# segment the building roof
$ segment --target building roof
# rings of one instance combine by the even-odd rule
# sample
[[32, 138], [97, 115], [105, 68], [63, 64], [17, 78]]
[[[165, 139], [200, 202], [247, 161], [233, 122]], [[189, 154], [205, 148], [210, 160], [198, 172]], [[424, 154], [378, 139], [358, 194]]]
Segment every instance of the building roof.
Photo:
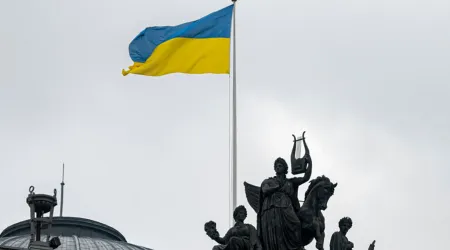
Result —
[[[69, 236], [59, 236], [61, 244], [56, 250], [151, 250], [151, 249], [139, 246], [134, 245], [123, 241], [118, 241], [103, 239], [87, 237]], [[27, 249], [30, 242], [30, 235], [22, 235], [18, 236], [4, 237], [0, 238], [0, 249], [11, 249], [18, 250]], [[41, 241], [45, 242], [47, 237], [44, 234], [41, 238]]]
[[[127, 242], [124, 236], [117, 230], [105, 224], [96, 221], [83, 218], [75, 217], [53, 217], [52, 229], [51, 230], [50, 235], [57, 236], [71, 236], [99, 238], [103, 239]], [[6, 237], [24, 235], [30, 235], [30, 220], [25, 220], [7, 227], [0, 235], [0, 237]], [[47, 229], [43, 229], [42, 233], [45, 234], [49, 233]]]
[[[148, 248], [127, 243], [125, 237], [117, 230], [105, 224], [92, 220], [76, 217], [54, 217], [51, 230], [44, 228], [42, 231], [41, 241], [46, 242], [48, 233], [52, 237], [58, 236], [62, 244], [55, 250], [152, 250]], [[7, 227], [0, 235], [0, 249], [17, 250], [22, 250], [27, 249], [31, 239], [30, 232], [30, 220], [25, 220]]]

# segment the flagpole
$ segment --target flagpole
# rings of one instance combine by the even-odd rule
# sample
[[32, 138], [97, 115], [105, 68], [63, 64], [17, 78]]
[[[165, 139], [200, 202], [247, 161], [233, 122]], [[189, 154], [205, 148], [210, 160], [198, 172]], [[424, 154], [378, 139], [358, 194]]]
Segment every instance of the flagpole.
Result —
[[231, 144], [232, 150], [231, 149], [232, 155], [230, 170], [230, 226], [231, 228], [234, 224], [233, 212], [237, 205], [237, 172], [237, 125], [236, 102], [236, 0], [232, 0], [233, 4], [234, 4], [232, 21], [233, 39], [233, 68], [232, 91], [232, 140]]

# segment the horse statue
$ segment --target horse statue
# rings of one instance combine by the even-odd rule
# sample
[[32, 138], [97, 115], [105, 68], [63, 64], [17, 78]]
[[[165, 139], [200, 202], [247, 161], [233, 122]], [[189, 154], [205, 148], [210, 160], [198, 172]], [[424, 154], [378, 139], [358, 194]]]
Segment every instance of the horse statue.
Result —
[[[278, 171], [277, 162], [283, 164], [279, 157], [275, 163], [275, 169], [277, 173], [277, 177], [270, 178], [264, 181], [260, 187], [244, 182], [246, 196], [250, 205], [257, 214], [257, 231], [264, 250], [304, 249], [305, 246], [311, 243], [314, 238], [316, 241], [316, 249], [323, 250], [324, 239], [325, 221], [324, 217], [321, 211], [326, 209], [329, 198], [333, 195], [337, 184], [332, 183], [328, 177], [320, 176], [310, 182], [309, 186], [305, 194], [305, 200], [301, 207], [297, 197], [293, 197], [298, 189], [298, 185], [295, 185], [295, 178], [278, 180], [277, 178], [281, 172], [287, 173], [287, 169]], [[291, 188], [297, 186], [297, 189]], [[286, 168], [288, 164], [284, 164]]]

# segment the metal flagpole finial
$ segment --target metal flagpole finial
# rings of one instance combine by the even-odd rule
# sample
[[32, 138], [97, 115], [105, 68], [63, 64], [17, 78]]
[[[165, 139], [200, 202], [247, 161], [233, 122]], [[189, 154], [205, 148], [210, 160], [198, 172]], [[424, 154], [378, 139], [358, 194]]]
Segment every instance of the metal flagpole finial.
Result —
[[64, 181], [64, 177], [65, 167], [63, 162], [62, 176], [61, 189], [61, 196], [60, 200], [61, 198], [60, 211], [60, 217], [64, 216], [63, 215], [63, 211], [64, 195], [64, 185], [65, 185]]

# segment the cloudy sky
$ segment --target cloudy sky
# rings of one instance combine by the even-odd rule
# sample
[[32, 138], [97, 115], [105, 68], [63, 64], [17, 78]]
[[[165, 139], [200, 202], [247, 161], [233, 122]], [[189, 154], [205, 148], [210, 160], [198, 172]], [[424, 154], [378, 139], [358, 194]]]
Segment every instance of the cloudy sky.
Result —
[[[184, 0], [8, 1], [4, 0], [0, 9], [0, 168], [2, 200], [0, 230], [11, 224], [28, 218], [29, 212], [25, 200], [30, 185], [34, 185], [37, 192], [48, 193], [59, 187], [62, 162], [66, 164], [65, 215], [89, 218], [111, 225], [123, 233], [129, 242], [160, 250], [211, 249], [214, 244], [204, 233], [203, 226], [206, 221], [215, 219], [222, 236], [228, 227], [229, 77], [225, 75], [172, 75], [156, 78], [131, 75], [123, 78], [120, 70], [132, 64], [128, 54], [128, 44], [144, 27], [156, 25], [174, 25], [194, 20], [230, 4], [224, 0]], [[307, 130], [308, 142], [314, 162], [313, 177], [324, 174], [339, 184], [326, 212], [326, 248], [341, 216], [351, 216], [354, 225], [348, 235], [357, 250], [365, 249], [376, 238], [378, 250], [446, 249], [450, 232], [450, 161], [447, 156], [450, 149], [450, 29], [450, 4], [449, 0], [305, 1], [242, 0], [237, 9], [238, 31], [238, 203], [249, 207], [249, 223], [255, 223], [255, 217], [245, 198], [242, 181], [258, 184], [265, 178], [273, 175], [273, 160], [279, 156], [288, 158], [292, 144], [291, 134]]]

